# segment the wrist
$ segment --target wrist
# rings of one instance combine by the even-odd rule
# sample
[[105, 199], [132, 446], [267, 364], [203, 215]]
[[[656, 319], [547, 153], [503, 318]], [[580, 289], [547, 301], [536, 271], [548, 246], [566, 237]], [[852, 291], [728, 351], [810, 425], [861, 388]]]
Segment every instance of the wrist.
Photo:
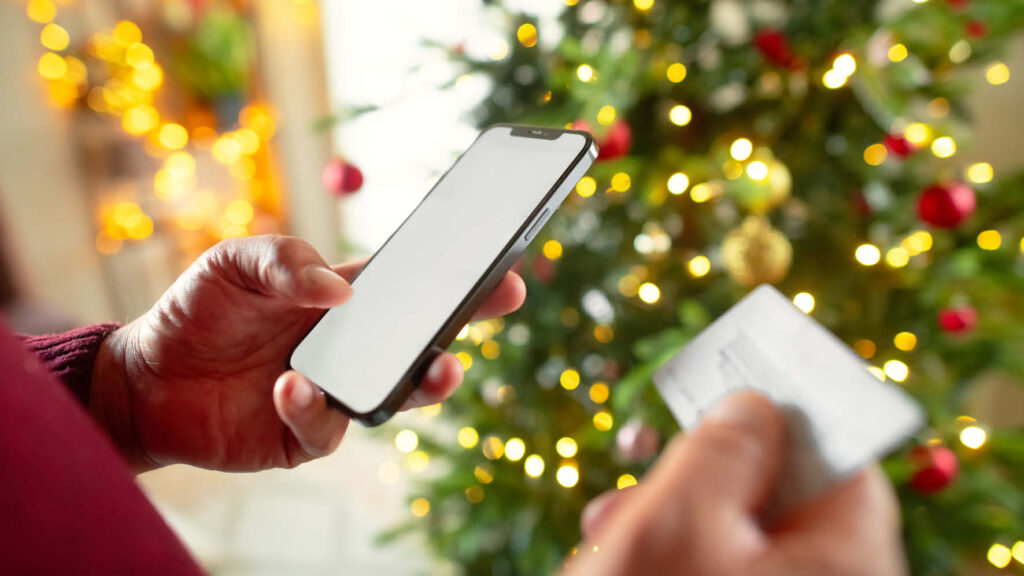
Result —
[[108, 435], [129, 465], [139, 474], [160, 467], [147, 453], [139, 435], [133, 407], [133, 396], [140, 391], [133, 384], [131, 363], [142, 360], [137, 357], [137, 338], [136, 327], [133, 322], [113, 332], [101, 343], [93, 368], [89, 405], [89, 409], [95, 419]]

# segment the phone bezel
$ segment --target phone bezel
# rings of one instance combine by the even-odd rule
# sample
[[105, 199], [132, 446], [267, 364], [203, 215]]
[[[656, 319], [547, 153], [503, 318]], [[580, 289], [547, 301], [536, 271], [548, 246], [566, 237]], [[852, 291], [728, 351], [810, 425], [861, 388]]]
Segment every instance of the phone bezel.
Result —
[[[500, 128], [511, 128], [510, 137], [522, 137], [554, 140], [564, 134], [576, 134], [584, 136], [585, 142], [579, 154], [574, 158], [489, 266], [482, 274], [480, 278], [405, 372], [400, 380], [377, 407], [367, 412], [361, 412], [354, 410], [324, 390], [329, 405], [342, 411], [366, 426], [377, 426], [391, 418], [419, 385], [433, 360], [447, 349], [459, 332], [507, 273], [529, 244], [521, 240], [553, 198], [566, 179], [590, 152], [596, 160], [596, 145], [591, 134], [581, 130], [539, 127], [509, 123], [498, 123], [488, 127], [479, 134], [470, 147], [489, 131]], [[463, 154], [455, 161], [382, 245], [367, 261], [353, 280], [384, 250], [394, 237], [464, 157]], [[286, 367], [293, 369], [292, 358], [295, 350], [330, 310], [326, 310], [309, 328], [289, 354]], [[558, 207], [553, 205], [551, 213]]]

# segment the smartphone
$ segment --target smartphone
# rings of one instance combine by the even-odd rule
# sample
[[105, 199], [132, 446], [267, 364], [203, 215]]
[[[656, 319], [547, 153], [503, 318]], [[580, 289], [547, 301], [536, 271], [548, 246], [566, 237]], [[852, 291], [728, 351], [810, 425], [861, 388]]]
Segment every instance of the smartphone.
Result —
[[583, 131], [503, 124], [486, 129], [443, 176], [397, 230], [371, 258], [353, 282], [353, 295], [347, 303], [326, 312], [293, 351], [288, 364], [323, 390], [331, 404], [367, 426], [375, 426], [389, 419], [414, 391], [432, 361], [447, 348], [595, 160], [598, 151], [591, 135]]

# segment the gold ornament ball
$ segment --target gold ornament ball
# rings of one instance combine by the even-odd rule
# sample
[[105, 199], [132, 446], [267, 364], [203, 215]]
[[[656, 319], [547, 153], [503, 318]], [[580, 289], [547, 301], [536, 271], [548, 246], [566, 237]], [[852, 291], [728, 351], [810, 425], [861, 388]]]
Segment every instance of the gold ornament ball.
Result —
[[792, 260], [792, 246], [784, 234], [772, 228], [767, 219], [759, 216], [750, 216], [738, 227], [727, 234], [722, 247], [725, 266], [731, 278], [736, 282], [744, 286], [753, 286], [765, 283], [777, 283], [787, 276]]

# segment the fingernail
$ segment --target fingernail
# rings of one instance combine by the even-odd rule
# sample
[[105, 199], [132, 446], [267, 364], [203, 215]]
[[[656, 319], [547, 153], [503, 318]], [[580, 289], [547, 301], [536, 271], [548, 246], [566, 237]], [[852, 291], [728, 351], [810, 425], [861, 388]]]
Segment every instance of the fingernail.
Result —
[[300, 380], [296, 380], [292, 386], [291, 395], [291, 400], [293, 405], [301, 410], [305, 410], [311, 406], [315, 397], [315, 391], [310, 383]]
[[303, 275], [306, 286], [310, 288], [327, 288], [334, 291], [351, 291], [351, 287], [347, 281], [330, 269], [317, 265], [309, 265], [303, 270]]
[[444, 364], [439, 356], [432, 361], [430, 366], [426, 375], [426, 379], [436, 382], [441, 380], [444, 368]]
[[719, 402], [707, 415], [704, 421], [711, 423], [719, 423], [742, 429], [754, 433], [760, 433], [769, 423], [771, 418], [772, 404], [765, 398], [757, 394], [749, 392], [741, 392], [732, 394]]

